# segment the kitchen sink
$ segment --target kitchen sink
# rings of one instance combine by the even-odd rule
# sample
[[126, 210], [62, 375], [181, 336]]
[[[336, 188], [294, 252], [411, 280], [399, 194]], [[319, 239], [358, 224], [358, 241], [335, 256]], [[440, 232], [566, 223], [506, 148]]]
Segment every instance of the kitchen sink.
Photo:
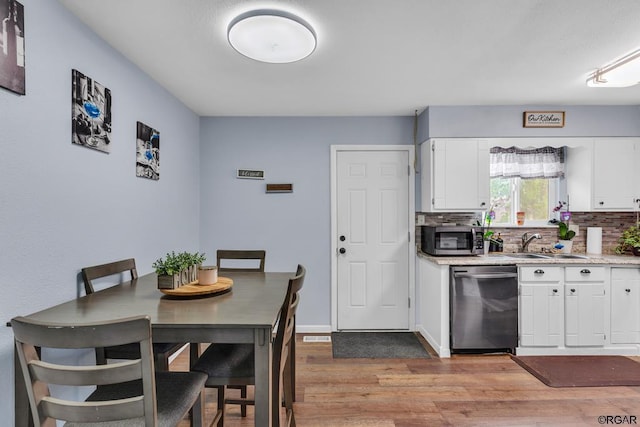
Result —
[[553, 256], [554, 258], [567, 259], [588, 259], [588, 257], [584, 255], [572, 254], [554, 254]]
[[551, 258], [551, 256], [543, 254], [533, 253], [513, 253], [509, 254], [505, 254], [505, 256], [513, 258], [526, 259], [547, 259]]

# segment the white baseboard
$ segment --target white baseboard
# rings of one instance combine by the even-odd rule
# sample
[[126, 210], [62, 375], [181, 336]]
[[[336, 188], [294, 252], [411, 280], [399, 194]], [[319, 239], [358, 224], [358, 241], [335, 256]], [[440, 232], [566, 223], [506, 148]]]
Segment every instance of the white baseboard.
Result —
[[449, 348], [443, 348], [427, 331], [422, 325], [416, 325], [416, 329], [425, 339], [429, 344], [436, 352], [440, 358], [447, 358], [451, 357], [451, 353]]
[[296, 333], [330, 333], [332, 332], [331, 327], [330, 325], [303, 325], [297, 324], [296, 327]]

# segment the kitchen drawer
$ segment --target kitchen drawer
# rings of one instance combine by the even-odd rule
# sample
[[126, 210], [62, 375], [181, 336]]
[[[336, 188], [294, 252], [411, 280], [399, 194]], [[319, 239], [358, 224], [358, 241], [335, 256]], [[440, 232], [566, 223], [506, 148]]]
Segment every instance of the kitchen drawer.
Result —
[[602, 282], [606, 280], [606, 274], [605, 267], [599, 266], [595, 266], [586, 265], [580, 266], [565, 267], [565, 282]]
[[528, 266], [519, 268], [520, 281], [525, 282], [560, 282], [562, 279], [562, 267], [546, 266]]

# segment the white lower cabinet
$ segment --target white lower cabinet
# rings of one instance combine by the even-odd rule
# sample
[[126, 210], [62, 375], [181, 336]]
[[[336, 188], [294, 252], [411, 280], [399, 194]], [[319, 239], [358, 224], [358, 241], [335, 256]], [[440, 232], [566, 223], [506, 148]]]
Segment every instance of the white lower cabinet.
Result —
[[636, 268], [611, 268], [611, 344], [629, 344], [640, 343], [640, 269]]
[[606, 333], [605, 335], [607, 306], [605, 287], [606, 289], [606, 267], [591, 266], [578, 266], [574, 267], [565, 267], [565, 283], [564, 287], [565, 305], [565, 346], [604, 346], [606, 342]]
[[563, 344], [563, 312], [562, 267], [536, 266], [534, 267], [520, 267], [519, 271], [520, 283], [519, 315], [520, 323], [520, 346], [537, 347], [556, 347]]
[[640, 268], [636, 267], [592, 265], [552, 265], [536, 266], [519, 266], [519, 346], [516, 351], [520, 355], [583, 354], [613, 354], [640, 355]]

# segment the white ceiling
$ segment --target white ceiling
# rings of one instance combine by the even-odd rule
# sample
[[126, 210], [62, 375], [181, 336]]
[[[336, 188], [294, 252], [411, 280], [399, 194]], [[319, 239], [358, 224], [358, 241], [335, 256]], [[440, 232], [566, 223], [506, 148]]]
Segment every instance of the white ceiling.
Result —
[[[640, 0], [59, 0], [105, 40], [198, 114], [204, 116], [357, 116], [410, 115], [429, 106], [462, 105], [640, 105], [640, 85], [630, 88], [588, 88], [585, 83], [588, 74], [596, 68], [640, 46]], [[277, 8], [297, 14], [313, 25], [318, 35], [318, 47], [310, 57], [293, 64], [264, 64], [241, 56], [227, 44], [226, 29], [230, 19], [243, 12], [254, 8]]]

